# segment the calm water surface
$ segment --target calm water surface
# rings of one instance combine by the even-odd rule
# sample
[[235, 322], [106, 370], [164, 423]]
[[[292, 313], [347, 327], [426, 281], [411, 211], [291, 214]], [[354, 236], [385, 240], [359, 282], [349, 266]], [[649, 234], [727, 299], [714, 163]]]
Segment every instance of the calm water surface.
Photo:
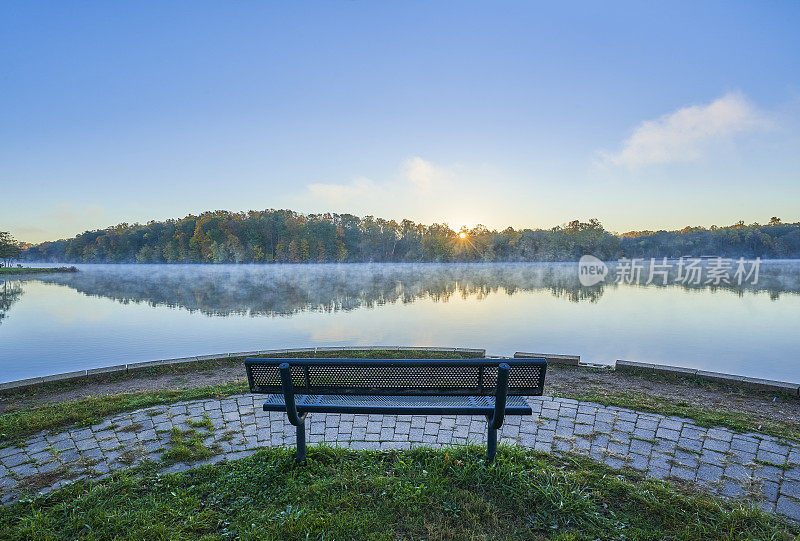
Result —
[[621, 359], [656, 362], [798, 382], [800, 375], [800, 261], [762, 262], [760, 283], [743, 287], [600, 285], [586, 288], [579, 285], [575, 263], [406, 265], [81, 265], [79, 273], [38, 275], [0, 279], [0, 381], [152, 359], [286, 347], [326, 345], [402, 345], [479, 347], [491, 354], [512, 354], [516, 351], [579, 354], [585, 361], [606, 363]]

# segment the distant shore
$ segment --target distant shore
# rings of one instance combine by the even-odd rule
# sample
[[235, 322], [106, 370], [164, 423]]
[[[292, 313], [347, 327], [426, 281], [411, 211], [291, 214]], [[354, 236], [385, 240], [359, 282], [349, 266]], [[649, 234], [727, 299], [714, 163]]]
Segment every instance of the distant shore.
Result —
[[49, 273], [75, 273], [79, 270], [73, 266], [62, 266], [60, 267], [44, 267], [40, 268], [36, 267], [0, 267], [0, 275], [34, 274]]

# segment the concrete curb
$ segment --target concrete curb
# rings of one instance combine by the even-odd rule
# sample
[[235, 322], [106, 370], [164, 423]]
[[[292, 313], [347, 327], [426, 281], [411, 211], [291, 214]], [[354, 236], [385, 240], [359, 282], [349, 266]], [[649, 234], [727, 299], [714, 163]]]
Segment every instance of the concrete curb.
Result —
[[81, 379], [89, 376], [103, 374], [118, 374], [160, 366], [195, 363], [212, 360], [244, 358], [265, 355], [292, 353], [383, 350], [392, 351], [406, 351], [413, 350], [472, 354], [476, 357], [485, 357], [485, 349], [434, 347], [398, 346], [337, 346], [335, 347], [314, 347], [262, 350], [244, 352], [226, 353], [147, 361], [109, 366], [25, 379], [0, 384], [0, 392], [10, 390], [36, 386], [50, 382]]
[[574, 366], [578, 366], [580, 363], [580, 355], [574, 355], [552, 354], [542, 353], [516, 352], [513, 358], [545, 358], [548, 363]]
[[[181, 364], [197, 363], [211, 360], [232, 359], [288, 353], [293, 353], [384, 350], [389, 351], [406, 351], [413, 350], [437, 352], [447, 352], [471, 354], [476, 357], [486, 357], [486, 349], [445, 347], [388, 346], [334, 346], [276, 349], [226, 353], [147, 361], [109, 366], [25, 379], [0, 384], [0, 392], [10, 390], [37, 386], [45, 383], [80, 379], [95, 375], [108, 374], [120, 374], [154, 367]], [[800, 397], [800, 383], [793, 383], [714, 372], [682, 367], [624, 360], [617, 360], [614, 369], [623, 372], [650, 372], [684, 377], [688, 376], [719, 383], [771, 392], [778, 392]], [[586, 367], [590, 365], [580, 363], [580, 355], [573, 355], [521, 352], [516, 352], [513, 358], [545, 358], [548, 363], [580, 367]]]
[[786, 382], [721, 373], [681, 367], [623, 360], [617, 360], [614, 369], [625, 372], [653, 372], [661, 374], [674, 375], [684, 377], [688, 376], [708, 381], [712, 381], [729, 385], [757, 389], [772, 392], [778, 392], [800, 397], [800, 384], [796, 383]]

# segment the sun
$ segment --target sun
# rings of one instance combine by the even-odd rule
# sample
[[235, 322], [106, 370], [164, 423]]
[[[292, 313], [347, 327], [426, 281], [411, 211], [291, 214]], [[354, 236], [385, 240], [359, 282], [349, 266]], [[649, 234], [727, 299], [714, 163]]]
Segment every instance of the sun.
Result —
[[467, 237], [467, 233], [462, 231], [458, 235], [460, 239], [465, 239]]

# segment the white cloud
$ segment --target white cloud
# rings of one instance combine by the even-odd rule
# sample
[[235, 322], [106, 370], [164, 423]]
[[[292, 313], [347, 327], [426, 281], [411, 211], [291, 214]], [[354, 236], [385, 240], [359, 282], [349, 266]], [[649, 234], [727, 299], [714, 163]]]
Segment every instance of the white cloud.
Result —
[[358, 178], [349, 183], [343, 184], [331, 184], [317, 183], [309, 185], [308, 189], [313, 197], [335, 204], [350, 203], [357, 200], [363, 201], [370, 198], [384, 200], [388, 198], [396, 201], [400, 198], [413, 194], [419, 194], [429, 195], [447, 190], [453, 175], [450, 169], [437, 166], [421, 157], [415, 156], [404, 161], [400, 170], [394, 180], [376, 182], [364, 177]]
[[740, 93], [728, 93], [709, 104], [688, 106], [654, 120], [644, 121], [634, 131], [631, 137], [624, 142], [620, 151], [613, 154], [604, 154], [603, 163], [631, 168], [655, 164], [692, 161], [701, 158], [714, 144], [727, 139], [738, 133], [769, 126], [770, 122], [765, 115], [754, 106]]
[[335, 203], [346, 203], [352, 201], [356, 198], [361, 198], [376, 195], [381, 191], [380, 187], [370, 179], [361, 177], [356, 179], [348, 184], [324, 184], [318, 183], [309, 185], [309, 190], [313, 196]]
[[406, 179], [419, 191], [423, 193], [428, 193], [439, 184], [450, 176], [447, 170], [435, 166], [430, 162], [416, 156], [405, 161], [404, 168], [404, 174]]

